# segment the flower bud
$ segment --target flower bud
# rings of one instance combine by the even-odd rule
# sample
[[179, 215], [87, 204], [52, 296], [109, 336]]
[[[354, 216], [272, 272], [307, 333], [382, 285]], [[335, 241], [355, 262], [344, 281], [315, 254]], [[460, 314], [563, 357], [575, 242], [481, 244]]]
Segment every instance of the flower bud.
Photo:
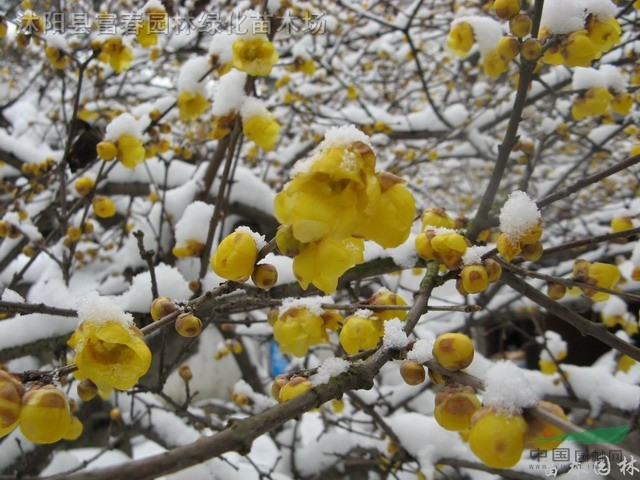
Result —
[[272, 288], [276, 284], [278, 277], [278, 273], [276, 268], [274, 265], [266, 263], [256, 265], [251, 276], [252, 281], [258, 288], [266, 290]]
[[[528, 429], [526, 437], [526, 448], [545, 450], [552, 450], [558, 447], [562, 441], [557, 438], [546, 440], [546, 438], [556, 437], [566, 432], [538, 417], [526, 417], [528, 425]], [[536, 405], [536, 407], [547, 412], [551, 413], [556, 416], [566, 420], [567, 418], [562, 408], [558, 405], [547, 401], [541, 400]]]
[[437, 228], [442, 227], [451, 229], [455, 228], [455, 221], [447, 214], [445, 209], [437, 207], [435, 208], [428, 208], [421, 214], [422, 232], [429, 226]]
[[497, 17], [504, 20], [510, 19], [519, 13], [521, 9], [521, 4], [520, 0], [495, 0], [493, 5]]
[[191, 381], [193, 377], [192, 371], [189, 366], [190, 365], [184, 364], [183, 364], [179, 367], [178, 372], [180, 377], [187, 383]]
[[298, 240], [293, 235], [293, 227], [290, 225], [281, 225], [277, 230], [275, 238], [278, 250], [284, 255], [291, 257], [298, 255], [304, 249], [304, 244]]
[[279, 401], [281, 388], [286, 384], [287, 384], [288, 380], [284, 375], [280, 375], [276, 376], [272, 384], [271, 389], [271, 394], [274, 399]]
[[509, 23], [510, 27], [510, 32], [514, 35], [520, 38], [523, 38], [530, 34], [532, 29], [532, 21], [528, 14], [518, 14], [511, 18]]
[[68, 431], [71, 421], [71, 416], [68, 402], [64, 393], [50, 386], [39, 388], [34, 388], [30, 390], [23, 396], [19, 422], [20, 429], [24, 436], [33, 443], [48, 444], [61, 440]]
[[252, 404], [252, 402], [250, 398], [245, 394], [236, 392], [232, 392], [232, 399], [237, 405], [242, 406], [247, 406]]
[[280, 403], [285, 402], [302, 394], [305, 393], [313, 388], [313, 384], [306, 377], [298, 376], [294, 376], [284, 385], [282, 387], [279, 392], [279, 397], [278, 399]]
[[470, 365], [473, 360], [474, 354], [474, 348], [470, 338], [464, 334], [458, 333], [446, 333], [438, 336], [434, 344], [433, 351], [433, 355], [440, 364], [447, 369], [453, 371], [458, 371]]
[[170, 314], [177, 310], [176, 306], [169, 298], [160, 296], [154, 299], [151, 305], [150, 309], [150, 313], [153, 320], [157, 321]]
[[520, 45], [516, 37], [510, 36], [505, 36], [500, 39], [496, 47], [496, 50], [501, 60], [505, 62], [509, 62], [515, 58], [518, 54], [520, 50]]
[[202, 329], [202, 323], [200, 319], [188, 311], [187, 313], [183, 313], [178, 316], [175, 322], [175, 329], [181, 336], [190, 338], [199, 335]]
[[439, 425], [448, 430], [455, 431], [461, 431], [469, 429], [471, 425], [471, 419], [473, 415], [481, 406], [481, 404], [474, 392], [473, 388], [466, 386], [451, 386], [447, 385], [436, 395], [435, 402], [434, 416]]
[[537, 243], [522, 245], [522, 256], [524, 260], [531, 261], [535, 261], [539, 260], [542, 256], [544, 252], [542, 244], [539, 242], [535, 242]]
[[488, 277], [487, 278], [489, 283], [492, 283], [500, 279], [502, 273], [502, 269], [499, 263], [492, 259], [488, 259], [484, 261], [484, 266], [487, 272]]
[[542, 55], [542, 44], [538, 39], [534, 38], [529, 38], [522, 43], [520, 50], [522, 57], [526, 59], [531, 61], [536, 60]]
[[549, 283], [547, 287], [547, 295], [553, 300], [559, 300], [563, 298], [567, 291], [566, 286], [561, 284], [555, 283]]
[[108, 198], [103, 196], [98, 195], [93, 198], [92, 203], [96, 216], [103, 218], [109, 218], [115, 215], [116, 211], [115, 206], [112, 200]]
[[460, 277], [462, 281], [462, 286], [463, 290], [469, 293], [478, 293], [485, 290], [488, 285], [488, 273], [484, 266], [477, 264], [472, 264], [464, 267], [460, 273]]
[[106, 141], [102, 141], [96, 146], [97, 153], [100, 157], [106, 161], [111, 161], [117, 156], [118, 152], [117, 146], [112, 142]]
[[409, 359], [403, 361], [400, 368], [400, 373], [404, 381], [409, 385], [415, 386], [423, 383], [426, 379], [425, 370], [424, 366], [414, 360], [407, 360]]
[[10, 433], [17, 425], [21, 409], [21, 392], [23, 388], [19, 381], [5, 371], [0, 370], [0, 438]]
[[78, 383], [77, 387], [77, 393], [80, 399], [86, 402], [90, 401], [96, 396], [98, 392], [98, 388], [90, 379], [85, 379]]
[[430, 233], [424, 233], [424, 232], [417, 235], [415, 239], [415, 248], [417, 253], [422, 259], [427, 260], [434, 260], [435, 258], [433, 249], [431, 245], [431, 239], [433, 235]]

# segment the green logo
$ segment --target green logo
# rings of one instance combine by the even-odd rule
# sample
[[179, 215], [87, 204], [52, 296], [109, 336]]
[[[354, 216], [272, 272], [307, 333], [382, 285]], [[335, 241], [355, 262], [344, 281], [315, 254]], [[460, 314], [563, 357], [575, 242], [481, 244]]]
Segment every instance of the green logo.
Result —
[[627, 424], [622, 426], [602, 428], [600, 429], [557, 435], [553, 435], [554, 430], [550, 428], [543, 431], [542, 436], [532, 440], [535, 442], [560, 441], [569, 440], [579, 444], [604, 443], [618, 443], [622, 441], [629, 432], [630, 428]]

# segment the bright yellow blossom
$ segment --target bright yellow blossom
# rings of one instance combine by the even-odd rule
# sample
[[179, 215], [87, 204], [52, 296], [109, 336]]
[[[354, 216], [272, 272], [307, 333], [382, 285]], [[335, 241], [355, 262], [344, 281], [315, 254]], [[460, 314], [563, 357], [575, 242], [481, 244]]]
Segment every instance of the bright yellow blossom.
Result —
[[221, 241], [211, 261], [214, 272], [218, 275], [229, 280], [237, 282], [244, 282], [249, 279], [254, 269], [258, 256], [258, 249], [255, 241], [251, 234], [244, 231], [236, 230]]
[[100, 59], [103, 63], [108, 63], [115, 72], [120, 73], [130, 68], [131, 63], [134, 57], [132, 49], [122, 41], [122, 39], [118, 37], [113, 37], [104, 41], [101, 48]]
[[103, 394], [108, 394], [112, 389], [125, 390], [131, 389], [148, 370], [150, 366], [152, 356], [148, 347], [142, 338], [142, 333], [134, 324], [120, 321], [120, 319], [96, 321], [89, 318], [83, 321], [67, 342], [70, 347], [76, 352], [74, 360], [78, 369], [75, 375], [80, 379], [87, 378], [93, 382]]
[[177, 103], [181, 120], [185, 123], [196, 119], [210, 107], [210, 102], [203, 96], [199, 94], [186, 91], [182, 91], [178, 96]]
[[59, 69], [64, 69], [67, 65], [70, 59], [69, 55], [66, 55], [64, 51], [50, 45], [45, 50], [45, 54], [46, 58], [50, 61], [54, 68]]
[[294, 274], [304, 290], [312, 283], [326, 294], [332, 293], [336, 290], [339, 278], [350, 268], [364, 261], [363, 253], [364, 249], [364, 240], [352, 237], [341, 240], [337, 240], [330, 236], [325, 236], [321, 240], [309, 243], [294, 259], [293, 266]]
[[341, 346], [347, 354], [355, 354], [363, 350], [373, 348], [378, 344], [383, 333], [380, 322], [373, 318], [366, 318], [354, 315], [346, 318], [339, 337]]
[[235, 40], [232, 47], [233, 53], [233, 66], [239, 70], [243, 71], [252, 76], [264, 76], [269, 75], [273, 66], [277, 61], [279, 57], [272, 42], [271, 42], [264, 36], [256, 36], [251, 38], [239, 38]]
[[255, 115], [243, 120], [243, 133], [247, 138], [255, 143], [260, 147], [268, 151], [272, 151], [279, 136], [280, 125], [272, 114], [268, 114], [266, 115]]
[[474, 42], [474, 34], [472, 26], [466, 22], [459, 22], [452, 27], [449, 33], [449, 37], [447, 41], [447, 45], [457, 56], [464, 57], [468, 54], [472, 47]]
[[322, 343], [327, 343], [329, 339], [325, 327], [323, 319], [305, 308], [300, 307], [292, 307], [280, 314], [273, 325], [274, 333], [274, 339], [278, 342], [280, 350], [283, 354], [292, 354], [298, 357], [304, 357], [310, 347]]
[[30, 390], [23, 396], [19, 422], [20, 429], [24, 436], [33, 443], [42, 444], [48, 444], [56, 442], [62, 439], [69, 429], [71, 422], [71, 415], [68, 401], [65, 394], [51, 386], [40, 388], [34, 388]]
[[126, 134], [119, 137], [116, 143], [118, 151], [117, 156], [118, 160], [127, 168], [133, 169], [144, 161], [145, 155], [145, 151], [142, 139], [138, 137]]

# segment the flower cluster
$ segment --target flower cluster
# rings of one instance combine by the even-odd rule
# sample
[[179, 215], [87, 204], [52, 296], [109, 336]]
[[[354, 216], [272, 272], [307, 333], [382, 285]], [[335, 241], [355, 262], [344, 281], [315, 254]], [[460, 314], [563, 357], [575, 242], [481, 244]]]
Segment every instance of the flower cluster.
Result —
[[130, 68], [132, 60], [134, 59], [133, 49], [120, 37], [114, 36], [103, 41], [95, 43], [94, 48], [101, 50], [98, 57], [101, 62], [109, 64], [116, 73], [121, 73]]
[[407, 239], [415, 213], [415, 205], [412, 195], [396, 176], [383, 172], [375, 172], [376, 157], [365, 135], [352, 126], [330, 129], [313, 157], [297, 167], [294, 179], [276, 196], [274, 214], [282, 225], [275, 239], [281, 252], [294, 257], [293, 268], [300, 285], [305, 289], [312, 283], [327, 294], [335, 291], [339, 278], [346, 270], [363, 261], [364, 239], [372, 240], [385, 248], [396, 247]]
[[[579, 19], [582, 15], [584, 20], [581, 28], [569, 32], [559, 31], [544, 25], [546, 19], [554, 15], [554, 8], [559, 7], [562, 2], [555, 2], [549, 6], [545, 5], [545, 11], [543, 11], [543, 24], [539, 37], [542, 42], [549, 45], [542, 57], [543, 62], [553, 65], [564, 65], [570, 67], [586, 67], [610, 50], [621, 41], [621, 28], [619, 22], [613, 15], [615, 8], [612, 4], [612, 15], [607, 12], [589, 12], [588, 8], [580, 7], [581, 11], [576, 14]], [[576, 2], [579, 6], [580, 2]]]
[[133, 169], [144, 161], [145, 157], [145, 150], [143, 145], [142, 134], [140, 127], [136, 119], [130, 113], [124, 113], [113, 119], [107, 127], [104, 141], [100, 142], [96, 147], [98, 155], [106, 161], [110, 161], [116, 158], [127, 168]]
[[540, 241], [543, 232], [540, 213], [536, 205], [523, 191], [514, 191], [505, 203], [500, 213], [500, 228], [501, 232], [497, 240], [497, 249], [508, 263], [521, 253], [524, 259], [533, 261], [537, 260], [542, 256], [543, 250]]
[[[583, 259], [578, 259], [574, 262], [573, 271], [573, 279], [586, 284], [606, 289], [613, 289], [619, 281], [621, 277], [621, 273], [615, 265], [598, 262], [591, 263]], [[608, 300], [611, 297], [609, 293], [596, 290], [580, 286], [579, 290], [586, 296], [597, 302]]]
[[587, 90], [583, 92], [574, 100], [571, 111], [573, 119], [578, 121], [590, 116], [607, 115], [612, 111], [621, 115], [625, 115], [629, 114], [634, 102], [632, 95], [627, 92], [621, 92], [612, 94], [607, 87], [599, 86]]
[[427, 260], [436, 260], [450, 270], [455, 270], [461, 266], [463, 257], [467, 249], [471, 244], [468, 239], [455, 231], [447, 228], [437, 228], [427, 225], [420, 234], [415, 237], [415, 245], [416, 251], [421, 258]]
[[181, 121], [185, 123], [196, 119], [210, 107], [210, 103], [207, 97], [206, 87], [204, 82], [204, 78], [210, 68], [209, 62], [203, 57], [197, 57], [189, 60], [184, 63], [181, 69], [177, 84], [179, 92], [177, 100], [177, 104]]
[[51, 386], [33, 387], [25, 391], [25, 386], [14, 376], [0, 369], [0, 438], [6, 436], [19, 426], [22, 433], [29, 441], [39, 444], [50, 444], [63, 439], [68, 440], [75, 440], [82, 434], [83, 426], [79, 419], [72, 414], [69, 402], [63, 392]]
[[140, 330], [134, 325], [131, 315], [124, 313], [116, 304], [95, 294], [88, 297], [83, 301], [78, 310], [80, 324], [67, 343], [75, 352], [74, 361], [77, 367], [76, 377], [81, 380], [88, 379], [96, 385], [102, 395], [108, 395], [113, 389], [124, 390], [131, 389], [148, 370], [151, 363], [151, 352], [143, 339]]
[[161, 3], [153, 1], [147, 3], [146, 9], [143, 7], [142, 19], [136, 28], [136, 37], [141, 46], [145, 48], [149, 48], [157, 45], [158, 39], [158, 33], [167, 29], [168, 15]]
[[325, 310], [317, 308], [311, 309], [295, 305], [280, 311], [276, 310], [269, 316], [269, 321], [273, 328], [275, 340], [278, 342], [280, 350], [283, 354], [292, 354], [298, 357], [305, 357], [309, 347], [330, 341], [326, 330], [336, 330], [344, 321], [341, 315], [333, 310]]
[[[358, 310], [352, 315], [346, 318], [339, 336], [340, 344], [347, 354], [354, 354], [360, 351], [376, 347], [380, 341], [384, 333], [384, 322], [396, 318], [403, 320], [406, 316], [406, 311], [389, 308], [373, 312], [369, 310]], [[381, 289], [365, 302], [366, 305], [377, 306], [386, 306], [390, 307], [407, 305], [402, 297], [385, 289]]]

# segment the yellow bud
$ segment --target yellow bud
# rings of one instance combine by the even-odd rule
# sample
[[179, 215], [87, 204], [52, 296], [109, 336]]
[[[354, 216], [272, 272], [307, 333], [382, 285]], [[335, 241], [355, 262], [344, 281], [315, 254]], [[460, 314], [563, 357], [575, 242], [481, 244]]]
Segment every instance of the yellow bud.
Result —
[[463, 268], [460, 274], [463, 289], [468, 293], [478, 293], [485, 290], [488, 285], [488, 273], [484, 266], [477, 264], [469, 265]]
[[533, 38], [529, 38], [522, 43], [520, 50], [522, 57], [528, 60], [535, 60], [539, 58], [542, 54], [542, 46], [541, 42], [537, 39]]
[[279, 401], [280, 396], [280, 392], [283, 386], [288, 383], [288, 379], [283, 375], [277, 375], [272, 384], [271, 390], [271, 394], [274, 399]]
[[353, 315], [347, 318], [340, 333], [339, 338], [341, 344], [346, 353], [351, 354], [355, 354], [362, 350], [374, 348], [378, 343], [382, 335], [382, 331], [379, 322], [372, 318], [365, 318]]
[[251, 404], [252, 402], [250, 398], [245, 394], [240, 393], [236, 392], [232, 392], [232, 400], [238, 405], [243, 406], [247, 406]]
[[473, 360], [474, 354], [474, 348], [471, 339], [466, 335], [459, 333], [446, 333], [438, 336], [434, 344], [433, 350], [433, 354], [437, 361], [444, 367], [449, 370], [454, 371], [460, 370], [470, 365]]
[[192, 380], [193, 376], [192, 371], [189, 366], [190, 365], [184, 364], [183, 364], [179, 367], [178, 371], [179, 375], [185, 382], [189, 382]]
[[95, 182], [91, 177], [84, 176], [77, 179], [74, 183], [74, 187], [77, 193], [81, 196], [85, 196], [89, 194], [95, 186]]
[[109, 416], [112, 422], [119, 422], [122, 420], [120, 408], [112, 408], [109, 413]]
[[264, 263], [256, 265], [253, 272], [251, 276], [252, 281], [258, 288], [266, 290], [272, 288], [276, 283], [278, 278], [278, 274], [277, 270], [275, 266], [271, 264]]
[[518, 54], [520, 49], [520, 45], [516, 37], [510, 36], [505, 36], [500, 39], [496, 47], [496, 50], [501, 60], [505, 62], [509, 62], [515, 58]]
[[434, 208], [428, 208], [422, 213], [421, 218], [422, 228], [423, 232], [428, 226], [439, 228], [439, 227], [452, 229], [455, 228], [455, 221], [447, 214], [445, 208], [436, 207]]
[[22, 385], [15, 377], [0, 369], [0, 439], [13, 431], [17, 425], [21, 409], [21, 393], [23, 389]]
[[175, 329], [181, 336], [186, 337], [194, 337], [200, 334], [202, 327], [202, 323], [200, 319], [188, 311], [187, 313], [183, 313], [178, 316], [175, 322]]
[[400, 373], [404, 381], [409, 385], [415, 386], [423, 383], [426, 378], [426, 374], [424, 366], [414, 360], [404, 360], [400, 368]]
[[89, 379], [85, 379], [78, 383], [77, 387], [77, 393], [80, 399], [87, 402], [93, 399], [98, 393], [98, 389], [96, 385]]
[[68, 431], [71, 421], [71, 416], [68, 402], [66, 397], [61, 391], [49, 386], [29, 390], [22, 398], [22, 407], [19, 421], [20, 429], [24, 436], [33, 443], [48, 444], [61, 440]]
[[489, 283], [493, 283], [501, 278], [502, 270], [501, 265], [493, 259], [488, 259], [484, 261], [484, 266], [487, 272], [488, 278], [487, 278]]
[[481, 404], [474, 392], [473, 388], [466, 386], [451, 386], [447, 385], [436, 395], [435, 402], [434, 416], [439, 425], [447, 430], [454, 431], [461, 431], [469, 429], [471, 425], [471, 419], [474, 413], [481, 408]]
[[114, 216], [116, 212], [115, 206], [112, 200], [106, 197], [97, 195], [93, 198], [92, 203], [96, 216], [103, 218], [109, 218]]
[[536, 261], [540, 259], [543, 254], [543, 245], [539, 242], [535, 242], [537, 243], [522, 245], [522, 256], [524, 260], [531, 261]]
[[613, 233], [615, 233], [631, 229], [634, 227], [633, 222], [631, 218], [627, 216], [622, 216], [620, 217], [616, 217], [611, 220], [611, 229]]
[[532, 21], [528, 14], [518, 14], [510, 19], [510, 32], [514, 35], [520, 38], [524, 38], [531, 33], [532, 25]]
[[415, 241], [415, 248], [417, 253], [422, 259], [429, 260], [434, 260], [435, 258], [433, 249], [431, 245], [431, 240], [433, 236], [432, 232], [426, 233], [423, 232], [416, 236]]
[[176, 311], [177, 309], [176, 305], [167, 297], [157, 297], [152, 303], [150, 309], [150, 313], [153, 320], [157, 321], [170, 314]]
[[[561, 444], [563, 440], [554, 439], [552, 440], [541, 440], [547, 437], [557, 437], [565, 432], [554, 425], [536, 417], [532, 418], [527, 418], [528, 428], [526, 439], [527, 442], [525, 446], [527, 448], [543, 450], [552, 450], [556, 448]], [[539, 401], [536, 405], [537, 408], [548, 412], [567, 421], [567, 416], [559, 405], [546, 401]]]
[[72, 241], [76, 242], [81, 238], [82, 232], [81, 228], [77, 226], [70, 226], [67, 231], [67, 235]]
[[313, 385], [307, 378], [299, 376], [295, 376], [280, 388], [278, 401], [281, 403], [285, 402], [295, 397], [305, 393], [313, 388]]
[[507, 236], [502, 233], [498, 236], [497, 245], [497, 250], [503, 257], [508, 262], [514, 259], [517, 255], [521, 253], [522, 249], [519, 242], [514, 242], [510, 240]]
[[108, 141], [103, 141], [97, 144], [96, 150], [97, 148], [97, 153], [100, 157], [106, 161], [110, 161], [114, 159], [118, 153], [118, 149], [116, 145], [112, 142]]
[[497, 17], [505, 20], [509, 19], [513, 17], [519, 13], [521, 9], [521, 4], [520, 0], [495, 0], [493, 6]]
[[553, 300], [559, 300], [563, 298], [566, 293], [567, 289], [564, 285], [556, 283], [549, 283], [547, 289], [547, 295]]
[[221, 241], [212, 259], [212, 266], [215, 273], [224, 278], [237, 282], [243, 282], [249, 279], [253, 271], [258, 255], [258, 251], [256, 243], [251, 234], [246, 231], [236, 230]]
[[[383, 306], [407, 306], [406, 301], [398, 295], [385, 289], [382, 289], [373, 294], [367, 302], [368, 305]], [[407, 314], [407, 310], [400, 310], [391, 309], [387, 310], [375, 310], [374, 315], [380, 320], [389, 320], [395, 318], [399, 318], [400, 320], [404, 320]]]
[[527, 429], [527, 424], [521, 414], [509, 415], [505, 413], [497, 412], [484, 408], [477, 411], [472, 418], [472, 426], [469, 438], [469, 444], [472, 451], [484, 464], [493, 468], [511, 468], [520, 460], [525, 444], [525, 436]]

